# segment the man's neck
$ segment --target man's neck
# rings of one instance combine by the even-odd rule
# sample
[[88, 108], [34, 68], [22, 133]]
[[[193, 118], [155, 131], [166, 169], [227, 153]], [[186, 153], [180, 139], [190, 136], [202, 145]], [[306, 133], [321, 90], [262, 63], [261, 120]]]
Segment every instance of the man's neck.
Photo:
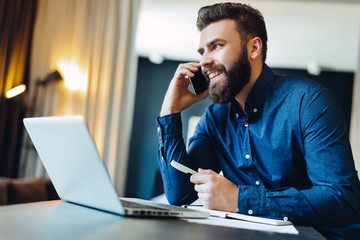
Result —
[[252, 72], [251, 74], [249, 83], [246, 85], [244, 87], [235, 97], [235, 99], [239, 104], [239, 106], [242, 112], [245, 114], [245, 103], [248, 96], [253, 86], [257, 80], [261, 73], [263, 68], [263, 65], [261, 65], [257, 67], [252, 67]]

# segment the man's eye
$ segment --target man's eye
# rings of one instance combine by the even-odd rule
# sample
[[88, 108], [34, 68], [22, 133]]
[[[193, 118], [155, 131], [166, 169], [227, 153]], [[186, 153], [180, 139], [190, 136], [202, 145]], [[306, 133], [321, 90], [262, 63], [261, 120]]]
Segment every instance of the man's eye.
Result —
[[221, 45], [219, 44], [214, 44], [213, 47], [213, 49], [217, 49], [221, 47]]

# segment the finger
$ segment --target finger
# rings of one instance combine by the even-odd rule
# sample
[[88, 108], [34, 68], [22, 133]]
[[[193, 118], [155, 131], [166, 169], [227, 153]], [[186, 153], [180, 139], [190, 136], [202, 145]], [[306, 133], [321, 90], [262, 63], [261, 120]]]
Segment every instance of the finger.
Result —
[[203, 207], [204, 207], [208, 209], [213, 209], [213, 207], [212, 207], [214, 204], [212, 202], [210, 194], [206, 193], [198, 193], [198, 196], [202, 203]]
[[206, 98], [207, 97], [209, 92], [207, 91], [209, 90], [206, 90], [200, 94], [196, 95], [197, 94], [192, 94], [195, 96], [194, 101], [196, 101], [196, 102]]
[[185, 76], [194, 77], [194, 73], [198, 71], [199, 71], [200, 65], [201, 64], [194, 62], [190, 62], [192, 63], [188, 63], [180, 64], [178, 67], [177, 72], [182, 75]]
[[205, 207], [206, 202], [207, 203], [208, 203], [209, 195], [208, 193], [203, 193], [200, 192], [196, 195], [198, 195], [199, 199], [201, 199], [202, 202]]
[[190, 180], [192, 183], [197, 184], [201, 184], [206, 183], [207, 175], [198, 173], [196, 174], [191, 175]]
[[217, 173], [210, 169], [205, 169], [199, 168], [198, 171], [200, 174], [217, 174]]
[[178, 78], [180, 77], [188, 79], [189, 77], [193, 77], [194, 75], [194, 73], [188, 68], [182, 68], [178, 69], [175, 73], [175, 77]]
[[187, 67], [193, 71], [196, 72], [199, 70], [201, 66], [200, 63], [196, 62], [188, 62], [190, 63], [185, 63], [184, 66]]
[[210, 193], [209, 189], [207, 184], [195, 184], [194, 186], [194, 190], [199, 193]]
[[205, 90], [205, 91], [198, 95], [198, 97], [204, 99], [202, 98], [206, 98], [209, 93], [209, 90]]
[[178, 70], [184, 69], [188, 69], [193, 72], [197, 72], [199, 69], [200, 68], [200, 64], [198, 63], [193, 62], [191, 63], [185, 63], [181, 64], [178, 66]]

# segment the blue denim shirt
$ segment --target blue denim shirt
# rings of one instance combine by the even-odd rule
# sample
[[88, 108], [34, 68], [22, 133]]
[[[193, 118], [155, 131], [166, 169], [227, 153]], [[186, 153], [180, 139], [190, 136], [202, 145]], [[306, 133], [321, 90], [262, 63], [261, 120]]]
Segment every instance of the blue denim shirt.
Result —
[[344, 119], [334, 96], [320, 84], [300, 77], [276, 76], [265, 64], [263, 70], [249, 94], [245, 104], [245, 115], [240, 111], [235, 102], [222, 105], [214, 104], [209, 106], [199, 122], [186, 150], [182, 136], [181, 114], [172, 114], [158, 118], [157, 122], [160, 142], [159, 147], [159, 163], [165, 187], [166, 196], [171, 204], [188, 204], [198, 198], [193, 185], [189, 180], [189, 175], [182, 173], [171, 167], [170, 163], [173, 159], [196, 170], [198, 168], [211, 169], [217, 172], [222, 171], [225, 177], [239, 187], [238, 208], [240, 213], [280, 219], [286, 218], [298, 224], [326, 227], [336, 227], [345, 226], [354, 222], [360, 211], [360, 184], [355, 168]]

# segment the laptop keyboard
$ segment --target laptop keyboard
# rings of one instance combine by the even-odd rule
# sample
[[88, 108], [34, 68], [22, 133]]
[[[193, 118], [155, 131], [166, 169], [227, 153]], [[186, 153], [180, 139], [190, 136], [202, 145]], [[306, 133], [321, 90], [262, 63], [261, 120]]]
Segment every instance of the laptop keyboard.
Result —
[[123, 200], [122, 199], [120, 200], [123, 206], [125, 207], [132, 208], [148, 209], [152, 209], [165, 210], [162, 208], [152, 206], [139, 203]]

